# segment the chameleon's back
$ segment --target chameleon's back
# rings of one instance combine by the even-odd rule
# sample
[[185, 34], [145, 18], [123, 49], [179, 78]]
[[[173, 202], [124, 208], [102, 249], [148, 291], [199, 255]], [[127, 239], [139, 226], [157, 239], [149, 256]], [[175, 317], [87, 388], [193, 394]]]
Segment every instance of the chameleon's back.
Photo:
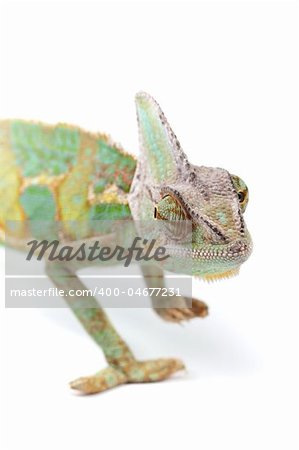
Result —
[[38, 123], [15, 120], [0, 121], [0, 237], [12, 245], [19, 246], [27, 238], [35, 234], [33, 223], [62, 221], [65, 236], [71, 239], [80, 239], [96, 233], [95, 220], [106, 219], [104, 220], [131, 217], [127, 197], [135, 170], [136, 162], [133, 156], [127, 154], [105, 135], [88, 133], [76, 127], [63, 124], [50, 126]]

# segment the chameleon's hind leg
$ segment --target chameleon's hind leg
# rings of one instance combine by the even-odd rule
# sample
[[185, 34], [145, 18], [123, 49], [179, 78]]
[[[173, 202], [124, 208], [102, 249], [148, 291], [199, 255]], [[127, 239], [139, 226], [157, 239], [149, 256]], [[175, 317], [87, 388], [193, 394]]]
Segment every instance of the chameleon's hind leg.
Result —
[[[47, 264], [47, 274], [59, 289], [64, 290], [64, 297], [67, 303], [86, 330], [102, 349], [109, 366], [94, 375], [80, 378], [70, 383], [72, 388], [86, 394], [97, 393], [124, 383], [145, 382], [164, 380], [177, 371], [183, 369], [184, 365], [181, 361], [174, 359], [161, 359], [145, 361], [137, 361], [129, 348], [125, 342], [116, 331], [102, 308], [99, 305], [94, 297], [88, 296], [84, 301], [84, 297], [77, 297], [70, 295], [77, 291], [86, 290], [86, 286], [82, 283], [70, 267], [58, 262], [52, 262]], [[88, 307], [84, 307], [84, 302], [88, 302]]]
[[[156, 295], [154, 290], [151, 298], [153, 307], [157, 314], [165, 320], [172, 322], [179, 322], [197, 317], [203, 318], [208, 315], [208, 308], [206, 304], [200, 300], [187, 298], [180, 296], [168, 296]], [[146, 264], [147, 265], [141, 265], [141, 269], [148, 288], [165, 288], [165, 284], [163, 270], [158, 266]]]

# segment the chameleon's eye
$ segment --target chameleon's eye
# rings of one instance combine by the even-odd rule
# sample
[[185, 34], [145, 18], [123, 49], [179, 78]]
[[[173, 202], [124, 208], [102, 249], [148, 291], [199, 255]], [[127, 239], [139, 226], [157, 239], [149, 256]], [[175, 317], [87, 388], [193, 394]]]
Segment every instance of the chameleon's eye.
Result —
[[237, 176], [233, 175], [231, 175], [232, 182], [234, 187], [236, 190], [238, 197], [242, 213], [243, 212], [244, 212], [248, 203], [249, 198], [248, 193], [248, 189], [246, 185], [242, 179]]
[[244, 202], [245, 198], [245, 192], [243, 191], [238, 191], [238, 198], [240, 203], [242, 204]]
[[179, 203], [175, 198], [170, 195], [165, 195], [156, 206], [154, 212], [154, 218], [162, 221], [163, 230], [166, 231], [169, 237], [176, 240], [183, 238], [187, 234], [188, 230], [187, 217], [185, 212]]
[[248, 202], [248, 190], [247, 188], [242, 190], [237, 191], [239, 202], [241, 207], [241, 211], [244, 212], [245, 212], [246, 207]]
[[155, 208], [154, 217], [161, 220], [173, 221], [186, 220], [186, 215], [180, 204], [170, 195], [166, 195], [166, 196], [162, 198]]

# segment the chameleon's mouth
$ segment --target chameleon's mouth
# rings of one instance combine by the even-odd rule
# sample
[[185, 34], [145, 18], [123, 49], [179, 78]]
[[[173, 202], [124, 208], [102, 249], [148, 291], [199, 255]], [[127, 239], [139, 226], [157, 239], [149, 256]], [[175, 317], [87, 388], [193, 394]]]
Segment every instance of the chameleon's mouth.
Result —
[[215, 245], [211, 244], [205, 245], [200, 248], [190, 245], [190, 248], [186, 247], [172, 247], [166, 246], [170, 254], [174, 256], [192, 259], [194, 261], [216, 261], [239, 262], [239, 264], [247, 260], [251, 253], [252, 249], [252, 244], [250, 239], [246, 239], [242, 240], [237, 240], [225, 245]]
[[238, 240], [226, 245], [214, 245], [206, 246], [202, 248], [198, 249], [194, 248], [191, 251], [193, 260], [214, 260], [237, 261], [241, 263], [247, 260], [252, 250], [252, 245], [251, 241], [247, 240]]
[[187, 274], [188, 270], [194, 276], [209, 281], [213, 281], [218, 279], [227, 278], [237, 275], [241, 264], [245, 262], [251, 254], [252, 248], [252, 243], [250, 237], [248, 237], [223, 245], [219, 244], [217, 245], [209, 244], [199, 248], [193, 245], [192, 248], [185, 247], [167, 247], [168, 252], [172, 257], [178, 261], [185, 262], [184, 266]]

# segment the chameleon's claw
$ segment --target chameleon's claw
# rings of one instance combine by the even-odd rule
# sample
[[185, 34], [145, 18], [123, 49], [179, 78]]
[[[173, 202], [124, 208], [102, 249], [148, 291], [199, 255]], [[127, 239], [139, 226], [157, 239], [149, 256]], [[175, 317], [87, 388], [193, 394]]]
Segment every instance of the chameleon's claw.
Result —
[[183, 362], [177, 359], [155, 359], [157, 360], [139, 361], [135, 361], [122, 368], [114, 367], [110, 366], [104, 369], [92, 376], [82, 377], [77, 379], [70, 383], [71, 388], [85, 394], [92, 394], [99, 393], [119, 385], [127, 383], [136, 383], [162, 381], [168, 378], [173, 374], [178, 371], [185, 369]]
[[203, 318], [207, 316], [209, 311], [208, 312], [208, 307], [205, 303], [201, 301], [196, 299], [192, 299], [192, 311], [194, 315], [194, 317], [198, 317]]
[[[155, 310], [160, 316], [162, 318], [167, 321], [177, 323], [184, 321], [187, 321], [193, 318], [198, 317], [203, 318], [208, 315], [208, 306], [203, 302], [199, 300], [192, 299], [192, 307], [172, 308], [156, 308]], [[186, 303], [189, 301], [186, 299]]]

